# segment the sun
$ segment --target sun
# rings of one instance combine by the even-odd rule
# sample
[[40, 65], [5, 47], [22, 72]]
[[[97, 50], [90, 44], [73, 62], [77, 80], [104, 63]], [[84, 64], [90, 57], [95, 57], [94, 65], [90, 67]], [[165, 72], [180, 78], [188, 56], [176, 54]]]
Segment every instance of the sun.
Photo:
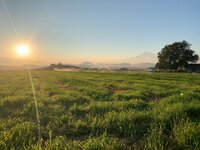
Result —
[[24, 44], [19, 44], [21, 45], [17, 45], [16, 48], [16, 52], [19, 57], [28, 57], [28, 56], [30, 53], [30, 49], [28, 45]]

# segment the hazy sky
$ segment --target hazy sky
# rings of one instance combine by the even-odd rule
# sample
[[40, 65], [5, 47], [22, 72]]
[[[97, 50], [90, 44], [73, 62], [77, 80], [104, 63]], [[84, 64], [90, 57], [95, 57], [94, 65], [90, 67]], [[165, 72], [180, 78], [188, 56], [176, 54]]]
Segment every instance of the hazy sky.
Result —
[[34, 56], [32, 59], [39, 59], [55, 61], [72, 62], [76, 62], [88, 60], [97, 62], [112, 61], [135, 56], [143, 52], [148, 52], [157, 53], [163, 46], [172, 42], [186, 40], [193, 45], [193, 49], [200, 54], [200, 0], [3, 0], [7, 7], [17, 32], [17, 36], [7, 15], [2, 3], [0, 0], [0, 57], [7, 57], [12, 56], [13, 45], [23, 41], [30, 43]]

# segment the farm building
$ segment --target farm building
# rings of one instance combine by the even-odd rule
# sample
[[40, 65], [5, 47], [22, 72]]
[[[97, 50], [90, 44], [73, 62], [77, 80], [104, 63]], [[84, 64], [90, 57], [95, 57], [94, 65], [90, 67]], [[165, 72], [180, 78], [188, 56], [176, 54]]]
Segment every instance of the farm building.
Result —
[[189, 72], [200, 72], [200, 64], [190, 64], [186, 67], [186, 71]]
[[159, 70], [157, 68], [153, 67], [147, 69], [149, 70], [147, 71], [152, 72], [157, 72]]

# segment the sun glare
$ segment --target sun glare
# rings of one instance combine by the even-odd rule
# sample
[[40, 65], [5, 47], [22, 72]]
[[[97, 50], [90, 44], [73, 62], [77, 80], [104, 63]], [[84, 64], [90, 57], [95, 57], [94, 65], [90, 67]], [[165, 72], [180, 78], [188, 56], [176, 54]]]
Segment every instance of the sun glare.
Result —
[[30, 51], [30, 49], [28, 45], [24, 44], [21, 44], [16, 47], [16, 52], [18, 56], [23, 57], [27, 57], [29, 55]]

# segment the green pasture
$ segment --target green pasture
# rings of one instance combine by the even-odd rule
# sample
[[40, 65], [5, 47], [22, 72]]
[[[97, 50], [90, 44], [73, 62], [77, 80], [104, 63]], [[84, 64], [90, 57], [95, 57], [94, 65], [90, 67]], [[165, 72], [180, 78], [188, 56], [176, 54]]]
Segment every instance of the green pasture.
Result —
[[38, 139], [38, 137], [35, 108], [31, 85], [27, 71], [7, 71], [5, 72], [0, 72], [0, 150], [19, 149], [17, 150], [33, 149], [38, 150], [42, 149], [61, 150], [118, 150], [141, 149], [153, 150], [172, 149], [178, 150], [185, 149], [200, 149], [200, 74], [172, 73], [100, 73], [78, 72], [35, 71], [31, 71], [32, 75], [37, 97], [39, 111], [42, 139]]

